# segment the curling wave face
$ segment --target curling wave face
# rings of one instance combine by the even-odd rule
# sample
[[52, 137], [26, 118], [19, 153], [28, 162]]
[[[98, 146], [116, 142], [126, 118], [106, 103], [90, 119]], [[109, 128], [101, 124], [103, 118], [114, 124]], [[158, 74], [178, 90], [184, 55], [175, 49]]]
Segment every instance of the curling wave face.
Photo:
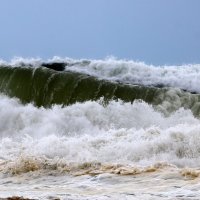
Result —
[[[11, 97], [17, 97], [24, 103], [33, 103], [38, 106], [50, 107], [55, 104], [66, 106], [77, 102], [94, 101], [98, 100], [102, 97], [105, 104], [112, 100], [121, 100], [124, 102], [133, 102], [136, 100], [141, 100], [153, 105], [166, 114], [173, 112], [182, 107], [186, 109], [191, 109], [194, 114], [198, 117], [200, 110], [200, 96], [198, 93], [198, 65], [177, 67], [156, 67], [130, 61], [111, 60], [99, 61], [75, 60], [54, 58], [53, 60], [45, 63], [39, 60], [16, 60], [9, 63], [1, 61], [0, 74], [0, 91]], [[64, 67], [64, 71], [59, 71]], [[195, 94], [190, 92], [195, 90]]]

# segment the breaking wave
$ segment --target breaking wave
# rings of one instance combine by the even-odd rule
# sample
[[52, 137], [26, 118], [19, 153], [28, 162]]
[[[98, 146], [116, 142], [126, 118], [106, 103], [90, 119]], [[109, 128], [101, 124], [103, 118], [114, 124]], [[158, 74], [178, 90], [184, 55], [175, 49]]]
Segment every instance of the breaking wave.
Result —
[[94, 101], [101, 99], [106, 104], [112, 100], [120, 100], [133, 103], [136, 100], [141, 100], [156, 106], [165, 113], [172, 112], [182, 107], [186, 109], [191, 109], [193, 113], [197, 116], [199, 115], [200, 105], [199, 101], [200, 97], [198, 87], [199, 65], [172, 67], [159, 67], [149, 66], [142, 63], [136, 63], [132, 61], [111, 60], [94, 61], [96, 60], [75, 60], [55, 58], [47, 62], [39, 60], [27, 60], [19, 59], [8, 63], [1, 61], [0, 74], [0, 92], [10, 96], [19, 98], [22, 103], [33, 103], [37, 106], [51, 107], [53, 105], [57, 104], [65, 106], [70, 105], [77, 102]]
[[[38, 59], [19, 59], [9, 62], [0, 61], [0, 166], [0, 171], [4, 173], [18, 174], [38, 170], [52, 170], [70, 173], [74, 175], [106, 173], [123, 174], [138, 174], [159, 169], [166, 166], [175, 167], [197, 167], [200, 160], [200, 125], [199, 120], [200, 108], [199, 65], [157, 67], [136, 62], [110, 59], [106, 60], [78, 60], [56, 58], [45, 62]], [[190, 172], [182, 170], [183, 174]], [[199, 176], [199, 171], [195, 172]]]

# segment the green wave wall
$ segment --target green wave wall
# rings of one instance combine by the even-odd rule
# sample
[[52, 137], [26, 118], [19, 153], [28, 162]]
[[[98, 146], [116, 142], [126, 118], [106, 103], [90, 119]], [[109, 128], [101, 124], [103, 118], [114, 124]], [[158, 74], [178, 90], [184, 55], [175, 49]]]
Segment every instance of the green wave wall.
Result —
[[169, 88], [162, 88], [130, 85], [102, 80], [84, 74], [73, 72], [60, 72], [41, 67], [37, 68], [29, 67], [14, 67], [2, 66], [0, 69], [0, 92], [1, 92], [11, 97], [16, 97], [20, 99], [22, 103], [29, 103], [31, 102], [37, 106], [50, 107], [55, 104], [66, 105], [72, 104], [78, 102], [82, 102], [90, 100], [97, 100], [103, 97], [103, 102], [106, 103], [112, 100], [121, 100], [125, 102], [132, 102], [137, 99], [139, 99], [151, 104], [156, 105], [161, 109], [165, 108], [167, 111], [172, 111], [181, 107], [190, 108], [195, 114], [199, 114], [199, 104], [200, 98], [199, 94], [192, 94], [188, 92], [185, 92], [179, 89]]

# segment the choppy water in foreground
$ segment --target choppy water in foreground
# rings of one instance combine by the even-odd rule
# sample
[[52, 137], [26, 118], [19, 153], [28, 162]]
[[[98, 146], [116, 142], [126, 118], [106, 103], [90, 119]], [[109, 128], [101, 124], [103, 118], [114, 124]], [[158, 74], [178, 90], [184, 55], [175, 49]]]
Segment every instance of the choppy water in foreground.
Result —
[[45, 63], [40, 60], [29, 60], [19, 59], [8, 63], [1, 60], [0, 65], [0, 190], [0, 197], [6, 197], [15, 195], [39, 199], [49, 199], [56, 197], [63, 199], [199, 199], [200, 193], [200, 122], [199, 118], [200, 110], [200, 86], [200, 65], [176, 66], [149, 66], [145, 64], [131, 61], [113, 60], [77, 60], [55, 58]]

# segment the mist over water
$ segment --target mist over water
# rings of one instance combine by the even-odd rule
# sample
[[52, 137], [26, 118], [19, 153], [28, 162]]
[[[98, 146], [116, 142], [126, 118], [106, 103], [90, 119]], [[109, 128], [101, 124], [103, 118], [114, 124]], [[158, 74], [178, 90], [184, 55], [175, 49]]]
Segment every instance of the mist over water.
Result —
[[[74, 199], [93, 197], [79, 188], [79, 183], [86, 184], [84, 176], [92, 182], [87, 183], [89, 188], [93, 187], [93, 179], [97, 189], [100, 183], [106, 188], [114, 178], [118, 186], [128, 190], [132, 188], [131, 183], [136, 184], [142, 180], [151, 181], [157, 176], [157, 180], [161, 185], [164, 175], [168, 181], [165, 186], [170, 192], [176, 181], [178, 187], [183, 187], [185, 181], [184, 177], [199, 177], [200, 148], [199, 93], [199, 65], [175, 66], [153, 66], [138, 62], [111, 59], [105, 60], [79, 60], [55, 58], [48, 61], [33, 59], [20, 59], [9, 62], [0, 61], [0, 76], [0, 170], [2, 193], [8, 196], [8, 187], [5, 183], [10, 182], [10, 187], [14, 192], [16, 181], [19, 177], [23, 186], [25, 180], [30, 181], [31, 185], [41, 189], [54, 182], [56, 186], [49, 186], [54, 193], [46, 193], [53, 195], [57, 195], [62, 192], [58, 188], [62, 186]], [[41, 197], [41, 193], [33, 194], [35, 190], [27, 185], [23, 187], [30, 191], [29, 197]], [[53, 63], [60, 63], [65, 67], [62, 71], [50, 68]], [[68, 183], [74, 188], [78, 187], [80, 195], [75, 197], [76, 192], [68, 191], [67, 187]], [[117, 190], [114, 185], [104, 194], [110, 194], [113, 199]], [[162, 193], [163, 200], [168, 197], [173, 199], [174, 193]], [[146, 193], [144, 191], [136, 196], [144, 198]], [[148, 193], [161, 195], [156, 189]], [[115, 197], [122, 198], [122, 193], [118, 193]], [[126, 186], [119, 185], [123, 179]], [[189, 199], [187, 191], [182, 193]], [[124, 178], [118, 174], [129, 176]], [[132, 180], [133, 175], [138, 181]], [[105, 182], [100, 178], [105, 176]], [[172, 173], [174, 178], [169, 179]], [[197, 189], [200, 185], [194, 185]], [[68, 177], [65, 181], [63, 177]], [[123, 195], [127, 195], [126, 191]]]

